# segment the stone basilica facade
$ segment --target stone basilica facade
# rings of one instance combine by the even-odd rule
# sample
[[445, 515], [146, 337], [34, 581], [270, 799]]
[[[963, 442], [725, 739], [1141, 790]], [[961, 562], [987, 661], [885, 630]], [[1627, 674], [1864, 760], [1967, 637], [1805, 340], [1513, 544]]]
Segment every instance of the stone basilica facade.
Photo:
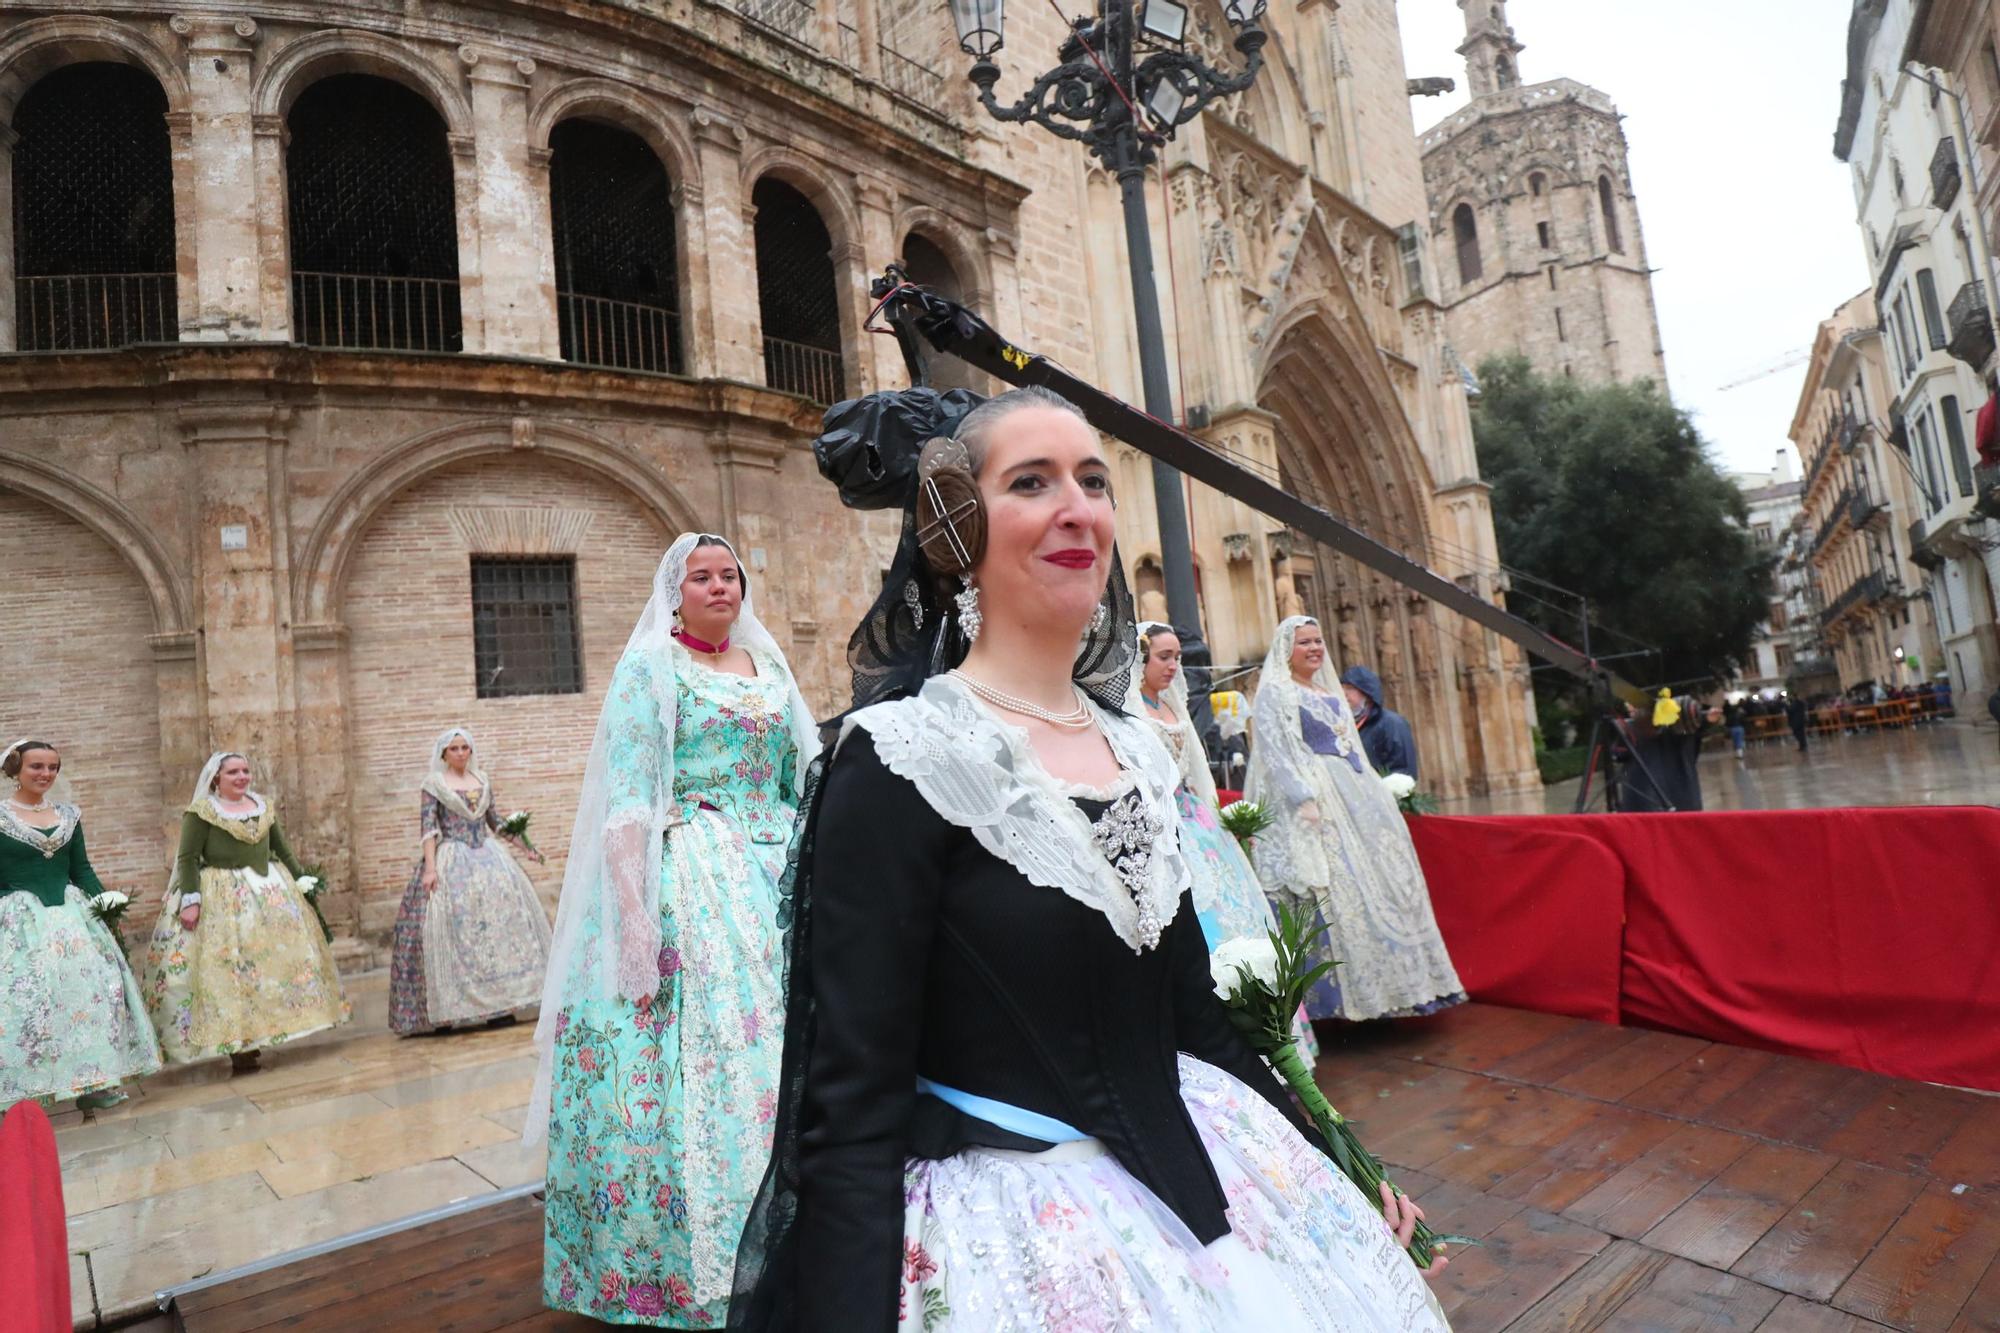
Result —
[[1506, 21], [1505, 0], [1458, 0], [1467, 20], [1463, 54], [1472, 102], [1421, 136], [1421, 149], [1431, 237], [1440, 261], [1442, 299], [1452, 346], [1470, 367], [1497, 355], [1522, 354], [1544, 375], [1624, 382], [1648, 379], [1666, 390], [1662, 349], [1636, 199], [1632, 191], [1619, 112], [1606, 94], [1566, 78], [1522, 86], [1517, 61], [1523, 47]]
[[[305, 859], [324, 863], [344, 962], [378, 962], [417, 850], [416, 794], [430, 738], [450, 723], [473, 729], [504, 808], [535, 810], [551, 898], [598, 702], [669, 537], [691, 526], [727, 532], [744, 554], [761, 614], [785, 646], [816, 709], [842, 706], [845, 639], [887, 567], [894, 526], [839, 509], [807, 450], [823, 402], [899, 381], [894, 342], [865, 332], [868, 278], [895, 255], [1029, 346], [1134, 398], [1139, 378], [1114, 185], [1070, 144], [993, 123], [974, 107], [945, 9], [856, 0], [442, 0], [433, 4], [130, 1], [0, 8], [0, 140], [11, 206], [0, 209], [0, 377], [0, 657], [15, 688], [6, 726], [62, 745], [104, 878], [155, 910], [179, 810], [212, 747], [249, 752]], [[1209, 438], [1487, 597], [1502, 592], [1460, 379], [1446, 354], [1393, 0], [1290, 0], [1272, 8], [1270, 62], [1252, 93], [1182, 130], [1154, 187], [1155, 235], [1181, 399]], [[1418, 731], [1429, 785], [1445, 796], [1533, 785], [1526, 663], [1498, 639], [1197, 486], [1191, 508], [1207, 627], [1219, 664], [1258, 660], [1280, 613], [1306, 607], [1327, 620], [1341, 660], [1372, 663]], [[1146, 460], [1121, 448], [1121, 550], [1142, 593], [1159, 585]], [[1051, 59], [1064, 29], [1047, 10], [1010, 14], [1003, 95]], [[1231, 59], [1219, 5], [1202, 5], [1195, 38]]]

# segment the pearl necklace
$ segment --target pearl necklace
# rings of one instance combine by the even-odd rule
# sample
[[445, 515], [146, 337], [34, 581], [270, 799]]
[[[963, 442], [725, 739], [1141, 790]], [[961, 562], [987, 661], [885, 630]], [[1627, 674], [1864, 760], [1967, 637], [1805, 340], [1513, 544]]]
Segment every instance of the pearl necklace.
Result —
[[958, 668], [947, 673], [961, 682], [978, 697], [1007, 711], [1039, 719], [1057, 727], [1069, 730], [1081, 730], [1095, 724], [1088, 704], [1078, 696], [1076, 708], [1068, 713], [1059, 713], [1006, 693], [973, 677]]
[[52, 809], [52, 803], [45, 797], [37, 804], [27, 804], [14, 797], [8, 797], [8, 804], [19, 810], [26, 812], [44, 812]]

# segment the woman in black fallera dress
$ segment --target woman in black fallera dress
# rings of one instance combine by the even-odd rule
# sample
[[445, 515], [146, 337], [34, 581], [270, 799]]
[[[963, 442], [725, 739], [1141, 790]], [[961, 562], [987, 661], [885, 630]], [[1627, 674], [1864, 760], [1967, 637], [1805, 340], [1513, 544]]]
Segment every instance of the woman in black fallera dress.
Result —
[[1444, 1316], [1378, 1211], [1332, 1166], [1280, 1085], [1239, 1037], [1215, 994], [1179, 839], [1175, 764], [1148, 724], [1121, 711], [1136, 643], [1129, 599], [1115, 562], [1110, 466], [1094, 431], [1066, 404], [1041, 391], [1009, 392], [954, 422], [965, 401], [916, 390], [902, 398], [940, 436], [912, 465], [916, 441], [839, 431], [841, 419], [880, 419], [867, 400], [834, 409], [818, 449], [851, 504], [904, 500], [905, 538], [884, 593], [849, 645], [859, 707], [839, 722], [837, 744], [809, 798], [791, 882], [792, 986], [773, 1166], [740, 1251], [732, 1328], [859, 1330], [1440, 1330]]

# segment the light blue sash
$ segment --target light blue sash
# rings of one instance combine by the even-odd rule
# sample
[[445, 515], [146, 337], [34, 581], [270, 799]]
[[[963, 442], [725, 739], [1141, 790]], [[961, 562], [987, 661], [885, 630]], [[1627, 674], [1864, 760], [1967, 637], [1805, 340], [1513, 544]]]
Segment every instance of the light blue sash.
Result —
[[1090, 1137], [1062, 1121], [1025, 1109], [935, 1083], [919, 1075], [916, 1080], [918, 1093], [927, 1093], [968, 1115], [1005, 1130], [1044, 1142], [1055, 1144], [1082, 1141]]

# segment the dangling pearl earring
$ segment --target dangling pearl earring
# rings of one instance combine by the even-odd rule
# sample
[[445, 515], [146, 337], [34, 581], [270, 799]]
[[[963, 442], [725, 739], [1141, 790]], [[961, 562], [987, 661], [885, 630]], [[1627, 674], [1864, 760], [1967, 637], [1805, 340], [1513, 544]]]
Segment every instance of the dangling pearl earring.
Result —
[[969, 643], [978, 637], [982, 623], [977, 586], [967, 577], [961, 590], [953, 597], [957, 607], [960, 631]]
[[677, 634], [684, 633], [684, 623], [680, 612], [677, 608], [671, 615], [670, 629], [672, 633]]
[[919, 587], [915, 579], [910, 579], [904, 584], [903, 599], [910, 611], [914, 622], [914, 628], [921, 630], [924, 622], [924, 614]]

